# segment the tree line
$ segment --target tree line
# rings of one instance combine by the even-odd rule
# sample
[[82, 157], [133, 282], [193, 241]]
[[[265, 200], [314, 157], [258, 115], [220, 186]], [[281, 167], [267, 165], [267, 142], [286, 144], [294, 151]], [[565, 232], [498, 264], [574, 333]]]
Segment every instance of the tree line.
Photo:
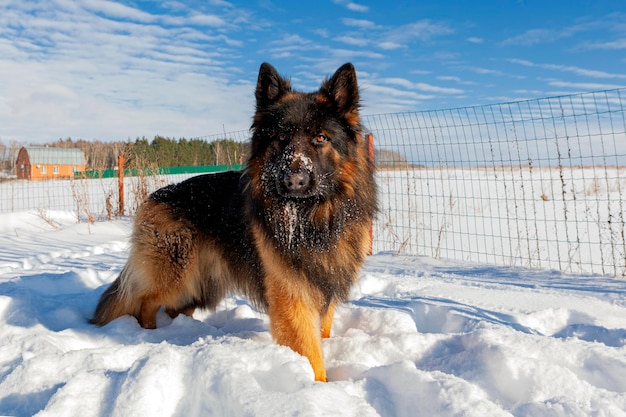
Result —
[[[249, 143], [226, 138], [209, 141], [197, 138], [190, 139], [182, 138], [178, 139], [160, 136], [156, 136], [151, 140], [143, 137], [128, 141], [109, 142], [66, 139], [61, 139], [57, 141], [37, 146], [42, 146], [62, 148], [78, 148], [82, 150], [89, 170], [103, 170], [116, 168], [118, 163], [118, 156], [124, 156], [126, 168], [146, 168], [192, 166], [229, 165], [242, 164], [246, 161], [249, 150]], [[387, 168], [408, 167], [409, 163], [405, 156], [396, 151], [387, 149], [376, 149], [375, 154], [376, 165], [380, 168]], [[16, 142], [6, 146], [0, 140], [0, 171], [8, 172], [13, 170], [18, 151], [24, 145]]]
[[142, 138], [126, 144], [123, 154], [134, 167], [167, 167], [190, 166], [225, 165], [243, 164], [247, 157], [249, 144], [226, 138], [212, 141], [208, 141], [200, 139], [191, 139], [181, 138], [177, 140], [172, 138], [157, 136], [152, 141]]
[[[112, 169], [117, 167], [118, 161], [118, 156], [123, 155], [126, 162], [126, 167], [139, 168], [220, 165], [242, 164], [246, 160], [249, 147], [248, 143], [240, 142], [227, 138], [210, 141], [200, 139], [174, 138], [155, 136], [152, 140], [142, 137], [128, 142], [108, 142], [66, 139], [60, 139], [55, 142], [39, 145], [40, 146], [63, 148], [80, 148], [86, 157], [87, 169], [96, 170]], [[12, 143], [9, 147], [0, 143], [0, 169], [12, 170], [18, 150], [24, 144]]]

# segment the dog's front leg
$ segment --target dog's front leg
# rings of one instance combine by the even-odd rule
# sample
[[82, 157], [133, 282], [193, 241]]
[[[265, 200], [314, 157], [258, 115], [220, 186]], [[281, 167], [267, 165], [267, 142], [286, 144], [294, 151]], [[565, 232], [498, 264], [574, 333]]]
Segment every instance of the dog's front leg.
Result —
[[325, 313], [322, 315], [321, 330], [321, 335], [323, 339], [330, 337], [331, 328], [335, 309], [336, 305], [336, 302], [332, 301]]
[[308, 358], [311, 364], [317, 381], [327, 381], [324, 363], [320, 330], [320, 309], [316, 289], [298, 279], [292, 280], [277, 277], [273, 279], [269, 277], [266, 281], [266, 291], [272, 336], [277, 343], [289, 347], [296, 352]]

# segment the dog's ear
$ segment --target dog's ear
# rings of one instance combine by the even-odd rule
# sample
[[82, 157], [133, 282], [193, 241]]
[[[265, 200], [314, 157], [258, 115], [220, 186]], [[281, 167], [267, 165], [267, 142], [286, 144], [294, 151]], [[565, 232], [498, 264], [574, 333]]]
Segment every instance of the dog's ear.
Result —
[[290, 82], [280, 76], [275, 68], [271, 65], [267, 63], [263, 63], [260, 67], [255, 95], [257, 104], [257, 110], [261, 110], [266, 108], [280, 99], [283, 95], [291, 90]]
[[328, 97], [335, 105], [339, 113], [345, 116], [357, 113], [359, 106], [359, 93], [355, 69], [351, 63], [346, 63], [337, 70], [333, 76], [325, 81], [322, 85], [320, 91]]

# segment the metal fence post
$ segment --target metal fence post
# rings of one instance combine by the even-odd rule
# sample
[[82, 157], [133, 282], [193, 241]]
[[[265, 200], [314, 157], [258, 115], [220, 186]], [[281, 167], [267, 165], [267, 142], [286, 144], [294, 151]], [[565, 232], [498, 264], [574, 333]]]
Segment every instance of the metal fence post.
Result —
[[118, 176], [119, 184], [118, 188], [119, 192], [118, 197], [118, 216], [123, 216], [125, 211], [124, 206], [124, 158], [121, 154], [118, 158]]
[[[375, 164], [374, 145], [374, 139], [372, 133], [367, 133], [366, 137], [368, 149], [369, 162], [373, 165]], [[369, 255], [372, 255], [373, 251], [373, 218], [370, 225], [370, 229], [369, 233], [370, 237]]]

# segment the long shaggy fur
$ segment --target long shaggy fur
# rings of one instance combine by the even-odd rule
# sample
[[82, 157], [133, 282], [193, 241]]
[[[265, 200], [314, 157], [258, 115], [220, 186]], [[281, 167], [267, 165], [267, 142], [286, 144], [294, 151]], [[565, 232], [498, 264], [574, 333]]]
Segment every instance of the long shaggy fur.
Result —
[[134, 315], [143, 328], [156, 328], [156, 313], [163, 306], [172, 318], [181, 313], [191, 315], [196, 307], [213, 309], [226, 294], [236, 292], [244, 294], [258, 307], [268, 312], [273, 339], [308, 357], [317, 380], [326, 381], [320, 338], [329, 336], [335, 306], [346, 299], [370, 246], [369, 228], [376, 209], [376, 192], [373, 163], [369, 158], [358, 113], [359, 95], [355, 71], [351, 64], [345, 64], [314, 93], [297, 92], [270, 64], [261, 64], [256, 91], [256, 111], [253, 119], [250, 156], [244, 173], [231, 172], [198, 176], [158, 190], [149, 196], [137, 213], [128, 261], [119, 276], [103, 294], [91, 322], [103, 325], [123, 315]]

